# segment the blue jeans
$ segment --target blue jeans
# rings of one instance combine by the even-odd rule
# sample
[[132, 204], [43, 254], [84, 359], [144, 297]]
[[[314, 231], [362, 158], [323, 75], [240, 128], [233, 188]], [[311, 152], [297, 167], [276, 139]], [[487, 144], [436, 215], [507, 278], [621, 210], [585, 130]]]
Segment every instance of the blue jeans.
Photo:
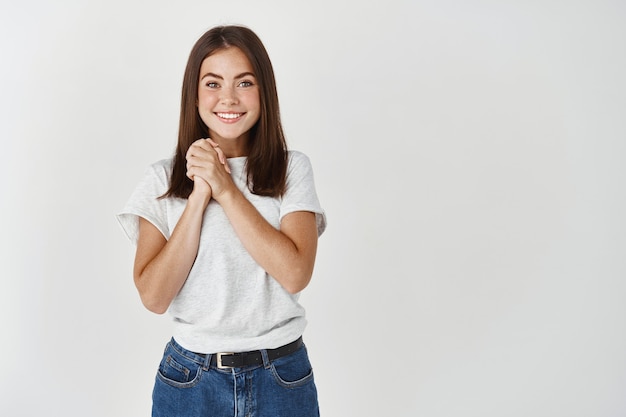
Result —
[[319, 417], [319, 412], [316, 387], [306, 348], [303, 344], [296, 352], [269, 362], [266, 351], [262, 351], [263, 364], [255, 365], [240, 368], [221, 369], [210, 365], [211, 355], [200, 355], [184, 349], [173, 338], [166, 346], [157, 374], [153, 394], [152, 417], [161, 417]]

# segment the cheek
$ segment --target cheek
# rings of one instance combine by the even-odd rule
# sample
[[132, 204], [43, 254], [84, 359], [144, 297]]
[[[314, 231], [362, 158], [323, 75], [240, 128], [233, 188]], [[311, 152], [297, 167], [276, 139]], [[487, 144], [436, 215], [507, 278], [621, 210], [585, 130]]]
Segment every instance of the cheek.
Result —
[[208, 127], [210, 122], [210, 118], [211, 112], [208, 111], [199, 106], [198, 109], [198, 114], [204, 125]]
[[212, 114], [212, 110], [213, 106], [210, 99], [205, 97], [200, 97], [198, 100], [197, 110], [200, 116], [205, 123], [207, 122], [206, 118]]
[[213, 129], [217, 128], [216, 121], [210, 117], [212, 115], [209, 113], [204, 113], [200, 112], [199, 114], [202, 121], [205, 127], [209, 129]]
[[252, 111], [258, 114], [260, 113], [260, 100], [258, 95], [251, 95], [248, 97], [246, 97], [246, 106], [248, 109], [248, 111]]

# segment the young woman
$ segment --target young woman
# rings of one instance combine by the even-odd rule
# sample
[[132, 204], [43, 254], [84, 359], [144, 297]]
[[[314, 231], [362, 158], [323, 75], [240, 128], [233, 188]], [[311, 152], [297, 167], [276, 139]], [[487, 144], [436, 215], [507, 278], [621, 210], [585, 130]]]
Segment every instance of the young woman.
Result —
[[127, 235], [136, 245], [134, 280], [145, 308], [160, 314], [167, 311], [173, 318], [173, 336], [167, 345], [157, 373], [153, 395], [153, 416], [212, 416], [303, 417], [319, 415], [316, 387], [302, 334], [306, 326], [305, 311], [298, 301], [298, 294], [308, 285], [313, 272], [318, 238], [326, 227], [326, 218], [317, 198], [310, 161], [303, 153], [288, 150], [281, 125], [276, 87], [272, 65], [262, 42], [250, 29], [240, 26], [220, 26], [210, 30], [197, 41], [190, 54], [184, 76], [178, 142], [174, 157], [157, 162], [150, 166], [118, 218]]

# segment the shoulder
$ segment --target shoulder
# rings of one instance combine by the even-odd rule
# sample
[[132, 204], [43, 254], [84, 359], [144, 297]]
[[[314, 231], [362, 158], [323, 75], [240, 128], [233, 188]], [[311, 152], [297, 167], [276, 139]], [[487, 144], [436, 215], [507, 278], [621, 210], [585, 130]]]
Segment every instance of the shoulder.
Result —
[[308, 158], [308, 156], [302, 152], [297, 150], [289, 150], [288, 153], [288, 157], [290, 161], [293, 160], [309, 159]]
[[139, 185], [139, 188], [145, 190], [152, 190], [157, 189], [162, 194], [168, 189], [170, 180], [173, 163], [173, 158], [168, 158], [157, 161], [150, 164], [145, 168], [144, 173]]
[[289, 168], [292, 169], [295, 167], [310, 167], [311, 163], [309, 157], [301, 151], [293, 150], [288, 150], [288, 160]]
[[171, 170], [173, 165], [173, 158], [166, 158], [155, 162], [149, 165], [148, 169], [157, 172], [161, 172], [163, 171], [168, 173], [172, 171]]
[[300, 151], [290, 150], [288, 154], [287, 183], [292, 185], [299, 182], [312, 180], [314, 175], [311, 161], [307, 155]]
[[166, 158], [155, 162], [149, 165], [146, 170], [146, 176], [162, 179], [168, 179], [171, 175], [173, 164], [173, 158]]

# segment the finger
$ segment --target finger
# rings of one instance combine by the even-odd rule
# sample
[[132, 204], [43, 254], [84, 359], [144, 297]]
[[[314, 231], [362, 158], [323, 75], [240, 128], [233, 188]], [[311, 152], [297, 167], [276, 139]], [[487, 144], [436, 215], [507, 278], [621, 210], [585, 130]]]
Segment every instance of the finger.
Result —
[[186, 166], [187, 172], [191, 171], [194, 167], [198, 166], [197, 164], [196, 157], [192, 156], [188, 156], [187, 159]]
[[193, 171], [193, 167], [188, 164], [187, 166], [186, 175], [189, 179], [194, 180], [195, 175], [194, 175]]
[[193, 156], [197, 156], [199, 149], [199, 141], [195, 141], [197, 142], [192, 143], [189, 147], [186, 154], [186, 158], [188, 159]]
[[207, 145], [205, 139], [198, 139], [191, 144], [188, 150], [188, 155], [190, 151], [192, 154], [197, 155], [203, 151], [209, 151], [213, 148], [212, 147]]
[[209, 154], [214, 152], [212, 147], [204, 142], [204, 140], [198, 140], [191, 145], [188, 150], [186, 154], [187, 167], [192, 166], [200, 166]]
[[206, 139], [209, 143], [217, 153], [220, 161], [225, 167], [226, 171], [230, 174], [231, 172], [230, 168], [228, 164], [227, 159], [223, 151], [219, 146], [219, 144], [215, 142], [211, 139]]
[[209, 138], [205, 140], [210, 144], [214, 151], [215, 151], [218, 153], [219, 159], [222, 164], [225, 162], [225, 158], [223, 152], [219, 146], [220, 145], [211, 139]]

